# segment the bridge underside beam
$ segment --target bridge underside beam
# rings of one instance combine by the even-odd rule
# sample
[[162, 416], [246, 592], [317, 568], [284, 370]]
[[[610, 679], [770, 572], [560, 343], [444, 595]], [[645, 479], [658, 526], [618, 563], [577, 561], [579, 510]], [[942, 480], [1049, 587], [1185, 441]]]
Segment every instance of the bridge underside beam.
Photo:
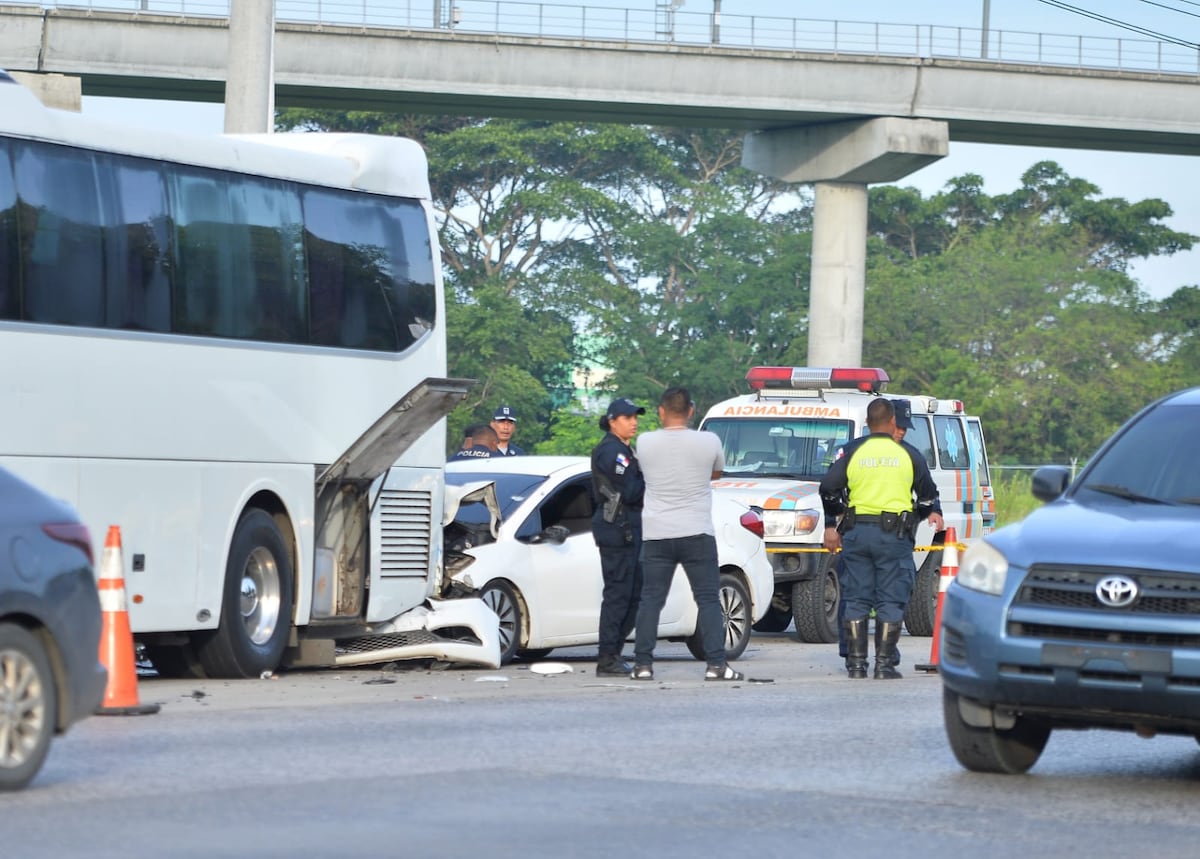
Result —
[[868, 183], [893, 182], [948, 154], [949, 130], [945, 122], [890, 117], [817, 126], [747, 134], [742, 156], [744, 167], [785, 181], [815, 183], [809, 318], [808, 365], [813, 366], [856, 366], [861, 363], [865, 283]]

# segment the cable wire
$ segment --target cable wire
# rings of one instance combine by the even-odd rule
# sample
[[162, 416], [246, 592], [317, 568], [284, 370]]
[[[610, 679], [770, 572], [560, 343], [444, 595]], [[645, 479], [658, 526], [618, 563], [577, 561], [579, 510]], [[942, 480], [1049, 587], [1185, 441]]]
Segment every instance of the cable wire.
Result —
[[1161, 41], [1192, 49], [1200, 49], [1200, 44], [1195, 43], [1112, 18], [1057, 0], [1037, 0], [1042, 4], [1085, 17]]

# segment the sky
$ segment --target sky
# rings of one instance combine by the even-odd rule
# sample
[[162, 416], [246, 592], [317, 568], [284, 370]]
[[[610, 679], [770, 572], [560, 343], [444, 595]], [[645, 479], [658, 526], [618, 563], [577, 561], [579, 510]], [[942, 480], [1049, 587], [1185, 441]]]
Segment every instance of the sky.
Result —
[[[1193, 0], [903, 0], [840, 0], [717, 0], [723, 20], [732, 25], [731, 16], [759, 16], [962, 27], [977, 31], [983, 28], [985, 7], [989, 31], [1075, 35], [1142, 40], [1154, 38], [1138, 29], [1192, 44], [1200, 42], [1200, 3]], [[948, 156], [897, 183], [917, 188], [926, 195], [940, 191], [950, 179], [970, 172], [982, 175], [986, 194], [1008, 193], [1018, 187], [1020, 175], [1039, 160], [1054, 160], [1072, 177], [1085, 179], [1100, 188], [1101, 197], [1121, 197], [1131, 202], [1154, 197], [1166, 201], [1175, 214], [1165, 222], [1172, 228], [1200, 237], [1200, 161], [1193, 157], [960, 143], [951, 140]], [[139, 126], [219, 134], [223, 127], [223, 106], [84, 97], [83, 114]], [[1196, 250], [1134, 263], [1131, 273], [1150, 298], [1164, 298], [1181, 286], [1200, 284], [1200, 240]], [[544, 5], [611, 7], [652, 10], [669, 0], [604, 0], [600, 3], [577, 0], [539, 0]], [[683, 0], [679, 12], [708, 13], [714, 10], [714, 0]], [[371, 5], [387, 5], [389, 0], [367, 0]], [[390, 0], [396, 5], [413, 0]]]

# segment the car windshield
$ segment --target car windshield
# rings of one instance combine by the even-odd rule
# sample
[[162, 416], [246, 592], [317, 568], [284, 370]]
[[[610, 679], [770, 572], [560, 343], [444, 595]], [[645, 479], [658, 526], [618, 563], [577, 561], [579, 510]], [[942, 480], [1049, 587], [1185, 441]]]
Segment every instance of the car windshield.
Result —
[[763, 476], [818, 479], [826, 473], [839, 448], [849, 440], [852, 426], [850, 421], [823, 419], [718, 419], [707, 420], [702, 428], [718, 435], [721, 439], [724, 452], [726, 474], [753, 474]]
[[[473, 471], [469, 472], [452, 472], [447, 470], [446, 483], [460, 486], [465, 484], [489, 481], [495, 481], [498, 502], [501, 508], [502, 519], [507, 520], [512, 511], [533, 492], [544, 483], [547, 478], [542, 475], [518, 474], [507, 473], [499, 474]], [[466, 524], [483, 524], [488, 522], [490, 517], [486, 506], [479, 501], [461, 505], [455, 519]]]
[[1192, 454], [1196, 428], [1200, 426], [1200, 406], [1166, 403], [1151, 410], [1124, 431], [1084, 475], [1079, 488], [1134, 502], [1178, 504], [1200, 504], [1200, 463]]

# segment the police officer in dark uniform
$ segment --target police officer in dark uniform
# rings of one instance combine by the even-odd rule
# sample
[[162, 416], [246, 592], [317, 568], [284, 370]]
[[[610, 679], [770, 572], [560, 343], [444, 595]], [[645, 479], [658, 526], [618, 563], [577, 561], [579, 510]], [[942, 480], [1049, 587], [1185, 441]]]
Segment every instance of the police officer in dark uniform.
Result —
[[629, 443], [637, 433], [639, 415], [645, 415], [645, 410], [627, 398], [617, 398], [612, 401], [598, 423], [606, 434], [593, 450], [591, 456], [591, 471], [596, 508], [592, 521], [593, 538], [599, 549], [604, 586], [599, 619], [599, 653], [596, 675], [629, 677], [632, 668], [622, 659], [621, 650], [634, 626], [643, 579], [639, 559], [642, 536], [641, 515], [645, 485], [635, 454]]
[[875, 611], [877, 628], [874, 678], [895, 679], [903, 676], [893, 666], [904, 614], [916, 575], [912, 558], [917, 524], [927, 517], [938, 531], [945, 527], [940, 512], [936, 512], [938, 492], [924, 457], [909, 445], [897, 443], [895, 409], [891, 401], [879, 397], [867, 407], [867, 423], [870, 434], [850, 442], [818, 486], [827, 523], [823, 540], [827, 551], [842, 551], [842, 582], [848, 652], [846, 662], [850, 678], [866, 678], [869, 613]]
[[[894, 411], [896, 431], [893, 436], [896, 441], [911, 451], [919, 453], [916, 448], [905, 441], [906, 432], [913, 428], [911, 412], [911, 402], [907, 399], [891, 399]], [[848, 646], [844, 622], [845, 600], [841, 598], [838, 605], [838, 633], [839, 655], [844, 658], [848, 657]], [[877, 623], [875, 627], [876, 648], [878, 649], [881, 643], [882, 624]], [[836, 566], [839, 582], [842, 581], [844, 565], [840, 554]], [[931, 512], [941, 515], [940, 499], [935, 499]], [[900, 654], [897, 648], [894, 654], [893, 665], [900, 665]], [[838, 456], [844, 455], [844, 449], [838, 451]]]
[[450, 457], [451, 461], [460, 459], [489, 458], [501, 455], [497, 451], [498, 438], [494, 430], [488, 424], [472, 424], [465, 429], [463, 446]]

